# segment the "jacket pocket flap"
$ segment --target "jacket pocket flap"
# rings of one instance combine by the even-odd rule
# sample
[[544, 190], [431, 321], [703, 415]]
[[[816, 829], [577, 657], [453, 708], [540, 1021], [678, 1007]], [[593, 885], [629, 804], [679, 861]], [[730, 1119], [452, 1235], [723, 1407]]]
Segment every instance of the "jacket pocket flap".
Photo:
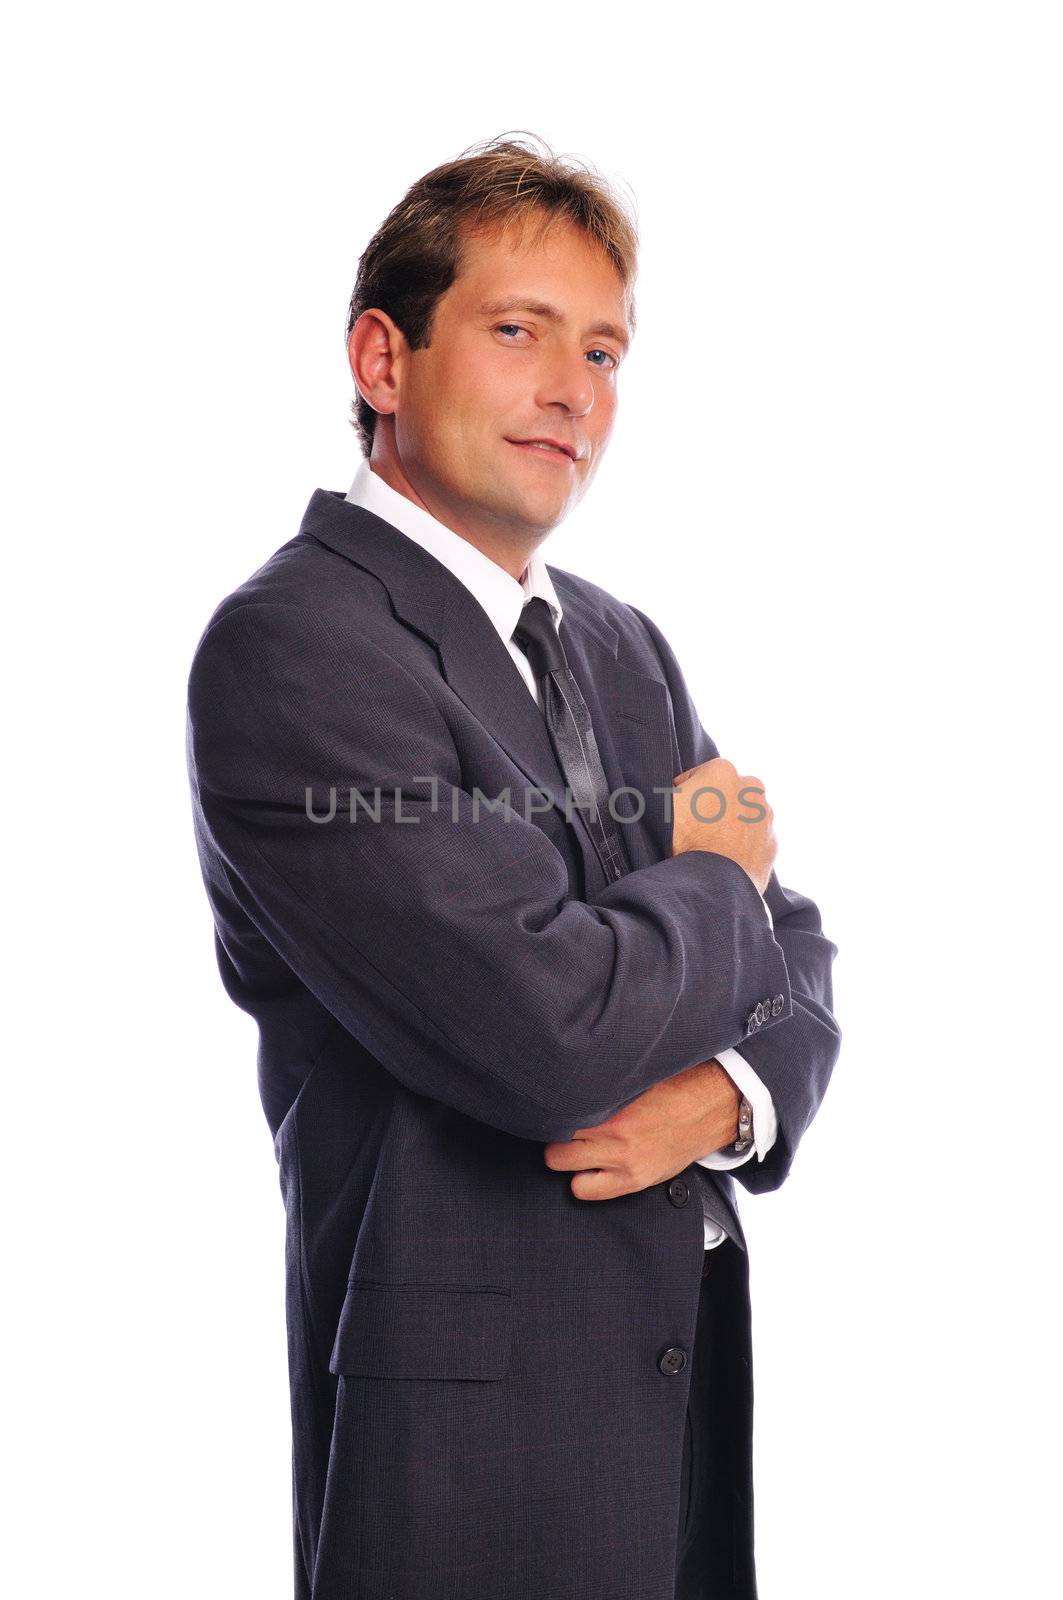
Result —
[[508, 1363], [511, 1334], [511, 1291], [507, 1287], [421, 1284], [390, 1284], [359, 1280], [349, 1282], [330, 1361], [330, 1372], [347, 1376], [494, 1380], [503, 1377]]

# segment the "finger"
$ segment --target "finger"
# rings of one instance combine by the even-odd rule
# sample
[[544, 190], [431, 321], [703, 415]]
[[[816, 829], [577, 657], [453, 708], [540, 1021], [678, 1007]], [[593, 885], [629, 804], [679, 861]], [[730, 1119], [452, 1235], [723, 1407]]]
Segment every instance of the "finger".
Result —
[[555, 1142], [544, 1146], [544, 1161], [553, 1171], [576, 1171], [597, 1166], [604, 1158], [604, 1152], [600, 1142], [573, 1139], [569, 1141]]
[[571, 1181], [571, 1191], [576, 1199], [587, 1201], [599, 1201], [611, 1199], [633, 1191], [630, 1185], [626, 1183], [615, 1170], [593, 1168], [575, 1174]]

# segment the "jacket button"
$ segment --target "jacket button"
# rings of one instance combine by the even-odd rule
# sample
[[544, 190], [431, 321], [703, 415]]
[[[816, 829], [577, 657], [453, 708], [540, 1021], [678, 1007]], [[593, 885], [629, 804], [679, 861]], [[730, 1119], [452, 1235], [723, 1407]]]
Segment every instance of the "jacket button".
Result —
[[755, 1014], [758, 1025], [762, 1024], [765, 1019], [765, 1011], [764, 1002], [760, 1001], [756, 1007]]
[[773, 1016], [780, 1016], [784, 1008], [784, 997], [780, 994], [773, 999], [771, 1008]]
[[750, 1013], [747, 1019], [747, 1028], [750, 1033], [755, 1032], [760, 1025], [757, 1017], [755, 1011]]
[[678, 1207], [684, 1206], [689, 1198], [689, 1187], [685, 1180], [676, 1177], [668, 1185], [668, 1197], [673, 1204]]
[[666, 1350], [659, 1359], [658, 1364], [660, 1371], [667, 1375], [676, 1375], [686, 1364], [686, 1355], [684, 1351], [676, 1346]]

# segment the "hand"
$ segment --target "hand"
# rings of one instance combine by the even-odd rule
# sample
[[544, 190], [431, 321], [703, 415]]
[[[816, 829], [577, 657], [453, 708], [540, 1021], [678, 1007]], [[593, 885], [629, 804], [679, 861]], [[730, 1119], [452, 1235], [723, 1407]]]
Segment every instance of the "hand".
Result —
[[763, 783], [757, 777], [739, 775], [731, 762], [719, 756], [678, 774], [671, 782], [679, 790], [674, 796], [672, 855], [679, 855], [695, 849], [725, 855], [743, 867], [762, 896], [767, 888], [777, 851], [773, 825], [773, 811], [767, 802]]
[[574, 1172], [570, 1190], [577, 1199], [603, 1200], [638, 1191], [669, 1179], [694, 1161], [738, 1138], [739, 1091], [720, 1063], [711, 1058], [655, 1084], [599, 1125], [577, 1130], [571, 1139], [545, 1145], [544, 1160], [552, 1170]]

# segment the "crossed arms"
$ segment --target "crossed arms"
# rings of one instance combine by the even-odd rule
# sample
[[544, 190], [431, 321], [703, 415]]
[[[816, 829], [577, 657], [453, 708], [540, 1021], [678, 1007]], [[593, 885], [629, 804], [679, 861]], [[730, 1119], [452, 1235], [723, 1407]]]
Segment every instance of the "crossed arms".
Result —
[[[839, 1038], [830, 1013], [830, 945], [811, 902], [771, 882], [766, 893], [776, 928], [769, 928], [760, 896], [742, 868], [723, 855], [692, 851], [629, 874], [587, 902], [570, 899], [566, 865], [546, 833], [513, 811], [474, 812], [450, 730], [430, 694], [405, 667], [337, 610], [253, 602], [227, 611], [203, 636], [189, 680], [188, 756], [201, 865], [216, 891], [232, 899], [319, 1002], [403, 1085], [516, 1136], [542, 1142], [570, 1139], [578, 1128], [601, 1123], [652, 1086], [737, 1045], [770, 1090], [778, 1112], [779, 1135], [765, 1160], [741, 1170], [751, 1188], [780, 1183], [829, 1077]], [[665, 643], [645, 618], [669, 679], [682, 755], [691, 766], [714, 755]], [[380, 820], [313, 822], [307, 817], [307, 788], [324, 815], [329, 785], [381, 791]], [[779, 994], [785, 1004], [750, 1038], [746, 1019], [760, 997]]]

